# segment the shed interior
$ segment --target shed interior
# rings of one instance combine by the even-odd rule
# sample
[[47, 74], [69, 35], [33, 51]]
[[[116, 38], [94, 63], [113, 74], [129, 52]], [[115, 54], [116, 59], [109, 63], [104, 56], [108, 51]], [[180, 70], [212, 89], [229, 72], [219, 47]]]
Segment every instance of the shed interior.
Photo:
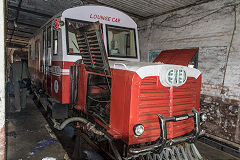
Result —
[[[4, 9], [5, 7], [5, 40], [6, 48], [5, 53], [6, 61], [6, 69], [5, 80], [9, 81], [8, 77], [10, 68], [14, 54], [19, 54], [22, 59], [27, 59], [29, 51], [29, 41], [51, 17], [66, 9], [78, 6], [87, 5], [97, 5], [111, 7], [121, 11], [132, 17], [138, 25], [138, 31], [140, 54], [140, 62], [152, 62], [155, 57], [165, 50], [184, 49], [198, 48], [198, 53], [195, 58], [197, 65], [197, 69], [201, 70], [202, 76], [200, 110], [208, 115], [207, 121], [200, 126], [205, 130], [204, 136], [199, 139], [198, 143], [203, 143], [200, 145], [200, 152], [209, 159], [218, 159], [221, 151], [223, 154], [223, 159], [236, 159], [240, 158], [240, 67], [240, 40], [237, 39], [240, 37], [240, 0], [170, 0], [166, 1], [162, 0], [61, 0], [5, 0]], [[26, 118], [24, 115], [8, 114], [6, 111], [6, 124], [9, 128], [5, 131], [9, 141], [6, 145], [6, 156], [15, 159], [8, 154], [9, 149], [13, 153], [20, 150], [11, 149], [8, 145], [14, 145], [11, 133], [18, 132], [11, 127], [15, 126], [17, 117], [20, 120]], [[213, 152], [204, 155], [205, 149], [210, 146]], [[6, 98], [6, 108], [11, 103]], [[60, 134], [60, 138], [70, 140]], [[0, 149], [0, 153], [4, 153], [4, 149]], [[60, 140], [63, 146], [67, 144]], [[59, 150], [63, 150], [58, 143]], [[32, 160], [34, 156], [28, 155]], [[32, 51], [36, 51], [33, 46]], [[30, 110], [34, 113], [38, 111]], [[211, 157], [213, 153], [216, 156]]]

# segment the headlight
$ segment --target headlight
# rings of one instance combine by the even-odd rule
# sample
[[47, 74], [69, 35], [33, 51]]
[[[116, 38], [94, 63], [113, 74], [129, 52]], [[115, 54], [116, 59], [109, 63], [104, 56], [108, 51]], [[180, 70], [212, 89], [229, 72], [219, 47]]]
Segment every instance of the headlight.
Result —
[[203, 123], [204, 122], [207, 120], [207, 117], [206, 113], [201, 113], [200, 115], [200, 119]]
[[133, 129], [135, 136], [139, 136], [143, 134], [144, 130], [144, 126], [140, 124], [138, 124], [134, 126]]

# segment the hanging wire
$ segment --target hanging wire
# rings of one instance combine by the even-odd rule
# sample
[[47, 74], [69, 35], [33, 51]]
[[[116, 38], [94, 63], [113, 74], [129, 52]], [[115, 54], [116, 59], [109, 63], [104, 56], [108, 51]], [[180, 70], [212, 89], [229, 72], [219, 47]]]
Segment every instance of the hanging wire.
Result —
[[221, 94], [224, 94], [224, 86], [226, 74], [228, 62], [230, 53], [232, 46], [235, 33], [236, 29], [237, 21], [237, 8], [236, 10], [237, 5], [235, 6], [234, 7], [234, 14], [235, 12], [234, 17], [234, 25], [231, 39], [228, 50], [227, 55], [226, 63], [224, 72], [223, 79], [221, 87]]
[[[167, 25], [163, 25], [163, 23], [172, 18], [177, 15], [175, 14], [171, 15], [165, 18], [165, 19], [158, 23], [154, 23], [156, 25], [160, 27], [167, 28], [180, 28], [188, 26], [196, 22], [200, 21], [205, 18], [210, 16], [221, 11], [222, 11], [222, 9], [230, 7], [234, 7], [233, 6], [235, 7], [240, 4], [240, 3], [236, 3], [238, 4], [231, 4], [221, 7], [218, 9], [217, 9], [206, 15], [191, 21], [191, 22], [186, 23], [182, 25], [176, 26]], [[138, 30], [145, 29], [145, 27], [149, 27], [150, 26], [151, 28], [152, 24], [151, 22], [151, 24], [145, 25], [137, 29], [140, 29]]]

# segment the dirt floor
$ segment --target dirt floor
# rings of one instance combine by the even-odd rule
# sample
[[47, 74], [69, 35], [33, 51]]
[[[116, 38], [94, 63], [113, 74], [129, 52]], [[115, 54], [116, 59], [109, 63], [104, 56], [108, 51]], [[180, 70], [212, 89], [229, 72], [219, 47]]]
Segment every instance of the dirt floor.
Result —
[[[73, 129], [70, 127], [65, 128], [62, 132], [55, 132], [58, 138], [56, 139], [55, 135], [50, 128], [47, 122], [41, 113], [38, 108], [34, 103], [31, 98], [28, 98], [27, 107], [19, 113], [9, 113], [10, 106], [7, 113], [7, 139], [7, 160], [27, 160], [25, 159], [34, 160], [42, 160], [43, 158], [50, 157], [54, 158], [58, 160], [69, 160], [68, 155], [72, 160], [75, 155], [79, 155], [73, 149], [76, 141], [79, 141], [73, 137]], [[237, 160], [237, 158], [203, 143], [198, 141], [196, 144], [196, 146], [203, 157], [208, 160]], [[92, 155], [93, 159], [104, 159], [95, 152], [92, 149], [84, 140], [81, 140], [81, 145], [83, 150], [87, 151]]]

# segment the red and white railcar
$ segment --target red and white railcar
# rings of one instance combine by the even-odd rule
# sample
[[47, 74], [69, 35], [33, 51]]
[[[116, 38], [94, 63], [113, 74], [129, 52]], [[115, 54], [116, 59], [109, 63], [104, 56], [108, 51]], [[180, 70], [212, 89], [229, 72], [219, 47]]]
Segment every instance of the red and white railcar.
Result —
[[[102, 6], [83, 6], [69, 9], [68, 9], [50, 19], [40, 30], [30, 42], [29, 66], [32, 80], [34, 85], [38, 88], [45, 91], [53, 103], [52, 110], [56, 110], [51, 113], [54, 119], [67, 118], [61, 125], [55, 123], [55, 128], [62, 129], [67, 123], [77, 121], [84, 125], [77, 125], [90, 136], [89, 132], [93, 133], [97, 136], [100, 144], [105, 144], [105, 140], [109, 143], [110, 153], [114, 159], [124, 159], [135, 158], [138, 156], [148, 156], [156, 150], [162, 152], [165, 147], [184, 142], [194, 142], [199, 134], [199, 113], [201, 82], [201, 74], [198, 69], [186, 67], [199, 49], [193, 49], [166, 51], [162, 52], [155, 60], [156, 63], [150, 63], [140, 62], [139, 46], [138, 41], [137, 26], [133, 19], [121, 12], [114, 9]], [[74, 112], [73, 114], [65, 114], [61, 115], [62, 111], [66, 111], [64, 107]]]
[[[108, 58], [113, 59], [135, 61], [139, 61], [139, 52], [137, 26], [135, 22], [127, 15], [122, 12], [111, 8], [100, 6], [82, 6], [68, 9], [50, 19], [30, 41], [30, 49], [31, 53], [28, 58], [30, 71], [33, 81], [45, 89], [49, 95], [61, 103], [65, 104], [69, 104], [69, 70], [71, 65], [81, 58], [75, 34], [73, 33], [74, 27], [78, 27], [87, 23], [99, 21], [102, 25], [102, 28], [105, 46], [108, 50]], [[129, 42], [129, 46], [127, 46], [127, 41]]]

